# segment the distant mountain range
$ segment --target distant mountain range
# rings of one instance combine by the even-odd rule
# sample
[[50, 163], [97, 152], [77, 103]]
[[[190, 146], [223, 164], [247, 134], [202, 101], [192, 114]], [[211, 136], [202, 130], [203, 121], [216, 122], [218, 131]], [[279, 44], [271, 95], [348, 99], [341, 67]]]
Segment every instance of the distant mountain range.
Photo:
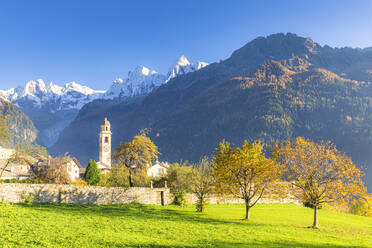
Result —
[[0, 98], [14, 104], [30, 117], [39, 131], [38, 140], [41, 144], [49, 147], [53, 145], [58, 139], [60, 132], [72, 122], [76, 117], [80, 109], [86, 104], [91, 102], [96, 99], [102, 99], [120, 101], [130, 98], [147, 95], [155, 89], [171, 79], [183, 74], [198, 70], [208, 64], [203, 62], [198, 62], [195, 66], [189, 62], [185, 56], [181, 56], [179, 60], [170, 68], [167, 75], [160, 74], [143, 66], [137, 66], [134, 70], [129, 72], [127, 79], [116, 78], [108, 90], [94, 90], [86, 86], [81, 85], [75, 82], [68, 83], [63, 86], [56, 85], [52, 82], [47, 85], [41, 78], [35, 81], [31, 80], [23, 87], [12, 88], [7, 90], [0, 90]]
[[105, 92], [101, 91], [97, 91], [93, 90], [88, 87], [80, 85], [75, 82], [67, 83], [64, 87], [51, 83], [47, 86], [41, 78], [35, 81], [28, 81], [24, 87], [19, 87], [6, 90], [0, 90], [0, 97], [22, 108], [46, 109], [51, 112], [73, 109], [79, 109], [87, 103], [99, 97]]
[[[53, 90], [38, 81], [27, 87], [30, 96], [24, 97], [26, 90], [14, 89], [0, 92], [7, 101], [15, 104], [33, 120], [39, 133], [37, 138], [49, 146], [49, 151], [56, 156], [68, 152], [79, 159], [82, 164], [86, 164], [90, 159], [98, 159], [98, 138], [99, 126], [105, 116], [110, 120], [113, 133], [113, 148], [123, 141], [128, 141], [143, 128], [148, 128], [150, 137], [158, 146], [162, 154], [160, 159], [171, 162], [185, 160], [195, 161], [204, 155], [211, 155], [214, 149], [223, 138], [239, 146], [245, 139], [252, 141], [260, 138], [268, 145], [301, 135], [314, 141], [329, 140], [335, 143], [340, 150], [350, 155], [357, 164], [367, 167], [367, 185], [372, 189], [372, 112], [372, 48], [335, 48], [319, 45], [311, 39], [298, 36], [291, 33], [281, 33], [255, 39], [233, 53], [228, 59], [208, 65], [200, 62], [192, 64], [183, 56], [177, 60], [166, 75], [161, 74], [141, 66], [128, 73], [128, 78], [116, 79], [107, 91], [96, 91], [75, 85], [62, 87]], [[53, 96], [54, 92], [59, 92], [58, 96]]]
[[[223, 138], [238, 145], [245, 139], [251, 140], [262, 139], [268, 144], [300, 135], [313, 140], [331, 140], [343, 151], [350, 155], [358, 164], [367, 166], [372, 162], [372, 90], [372, 52], [367, 49], [335, 48], [319, 45], [311, 39], [289, 33], [272, 35], [255, 39], [236, 51], [227, 59], [178, 76], [153, 89], [149, 94], [119, 100], [107, 99], [97, 99], [85, 105], [71, 124], [64, 129], [55, 145], [49, 150], [55, 154], [67, 151], [76, 156], [85, 164], [89, 159], [98, 157], [98, 140], [97, 135], [99, 124], [104, 117], [109, 117], [113, 131], [113, 146], [118, 145], [120, 141], [126, 141], [130, 139], [143, 128], [149, 128], [151, 137], [158, 146], [162, 154], [161, 159], [171, 162], [183, 160], [197, 161], [201, 156], [212, 154], [214, 149]], [[368, 177], [372, 176], [372, 166], [368, 166]], [[371, 188], [372, 180], [368, 179], [368, 183]]]

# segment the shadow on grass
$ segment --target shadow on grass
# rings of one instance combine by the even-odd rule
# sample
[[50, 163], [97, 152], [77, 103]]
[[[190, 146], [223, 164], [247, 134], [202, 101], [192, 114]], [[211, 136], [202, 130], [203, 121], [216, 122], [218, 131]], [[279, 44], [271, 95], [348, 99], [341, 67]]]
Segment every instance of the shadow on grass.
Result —
[[252, 247], [253, 248], [363, 248], [360, 246], [345, 246], [330, 244], [312, 244], [296, 242], [274, 242], [276, 241], [270, 242], [271, 241], [258, 243], [248, 241], [244, 243], [232, 242], [221, 242], [217, 241], [215, 242], [206, 244], [186, 245], [172, 245], [150, 244], [132, 244], [134, 245], [126, 244], [120, 244], [112, 242], [106, 242], [102, 244], [104, 247], [127, 248], [187, 248], [191, 248], [212, 247], [225, 248], [229, 247], [244, 248]]
[[42, 211], [75, 215], [78, 213], [81, 216], [90, 216], [94, 215], [109, 218], [124, 217], [149, 220], [150, 219], [155, 221], [164, 220], [187, 222], [193, 222], [218, 225], [219, 224], [231, 224], [248, 226], [262, 226], [263, 224], [249, 222], [242, 220], [230, 220], [230, 221], [204, 217], [206, 216], [199, 213], [183, 210], [182, 208], [174, 209], [169, 209], [151, 206], [151, 205], [134, 204], [112, 205], [83, 205], [51, 203], [37, 203], [32, 205], [20, 204], [18, 205], [28, 208], [34, 209], [38, 211]]

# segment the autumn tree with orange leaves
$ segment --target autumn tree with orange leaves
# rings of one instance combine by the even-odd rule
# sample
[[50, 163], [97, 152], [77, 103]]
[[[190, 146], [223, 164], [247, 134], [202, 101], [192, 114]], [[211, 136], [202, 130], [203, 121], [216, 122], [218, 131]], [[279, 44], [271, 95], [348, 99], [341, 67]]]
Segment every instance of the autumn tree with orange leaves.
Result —
[[285, 141], [279, 145], [275, 144], [272, 148], [273, 158], [280, 162], [286, 166], [286, 179], [291, 182], [298, 190], [294, 191], [294, 196], [303, 202], [309, 203], [314, 208], [314, 213], [313, 228], [318, 228], [318, 210], [322, 203], [347, 203], [362, 197], [365, 193], [366, 189], [362, 180], [363, 173], [353, 162], [350, 157], [338, 151], [334, 145], [328, 142], [315, 143], [298, 136], [295, 140], [289, 140]]

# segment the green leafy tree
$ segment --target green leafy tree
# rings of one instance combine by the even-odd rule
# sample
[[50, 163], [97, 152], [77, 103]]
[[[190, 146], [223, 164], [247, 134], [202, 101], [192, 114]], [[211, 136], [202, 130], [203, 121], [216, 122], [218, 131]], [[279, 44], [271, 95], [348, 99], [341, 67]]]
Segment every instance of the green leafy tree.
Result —
[[90, 160], [90, 161], [86, 169], [86, 171], [84, 177], [88, 184], [91, 185], [96, 185], [99, 183], [100, 179], [100, 173], [97, 166], [96, 162], [94, 160]]
[[271, 194], [278, 185], [276, 184], [282, 176], [282, 166], [274, 161], [265, 157], [263, 150], [263, 145], [259, 140], [251, 144], [245, 141], [241, 147], [231, 146], [228, 142], [222, 141], [219, 145], [215, 152], [213, 167], [213, 172], [216, 177], [216, 191], [223, 195], [233, 195], [242, 199], [245, 201], [246, 209], [245, 219], [249, 220], [250, 214], [250, 209], [262, 198], [264, 194]]
[[166, 179], [169, 187], [172, 193], [182, 193], [191, 192], [190, 187], [190, 183], [193, 179], [194, 173], [192, 166], [187, 162], [182, 162], [184, 163], [175, 163], [170, 165], [167, 171]]
[[113, 158], [116, 165], [122, 165], [126, 166], [129, 170], [129, 177], [128, 175], [129, 182], [129, 186], [132, 187], [134, 186], [134, 177], [137, 170], [145, 169], [149, 166], [152, 166], [152, 162], [158, 158], [159, 153], [158, 148], [145, 133], [141, 133], [141, 134], [134, 137], [132, 141], [120, 144], [114, 151]]
[[129, 187], [128, 176], [129, 178], [129, 170], [126, 166], [122, 165], [117, 165], [112, 168], [111, 173], [109, 180], [110, 185], [118, 187]]

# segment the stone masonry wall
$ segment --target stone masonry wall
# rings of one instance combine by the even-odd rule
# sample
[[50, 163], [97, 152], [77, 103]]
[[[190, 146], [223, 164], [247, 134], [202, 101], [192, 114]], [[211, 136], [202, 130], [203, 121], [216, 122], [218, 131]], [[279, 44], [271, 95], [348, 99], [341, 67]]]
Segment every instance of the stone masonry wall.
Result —
[[[224, 197], [224, 198], [216, 196], [212, 196], [207, 199], [208, 204], [243, 204], [245, 203], [243, 199], [231, 196], [232, 197]], [[292, 196], [287, 195], [287, 196], [281, 198], [277, 197], [273, 198], [262, 198], [257, 202], [260, 203], [284, 203], [282, 204], [290, 203], [294, 203], [298, 205], [302, 204], [298, 200]], [[195, 204], [198, 200], [195, 194], [186, 194], [188, 204]]]
[[34, 197], [34, 202], [44, 203], [49, 202], [79, 204], [96, 204], [100, 205], [113, 204], [137, 203], [146, 204], [157, 204], [155, 205], [169, 204], [173, 201], [173, 197], [170, 193], [168, 188], [137, 188], [105, 187], [89, 186], [67, 185], [45, 184], [22, 184], [0, 183], [0, 201], [3, 201], [15, 203], [24, 201], [22, 195], [27, 195], [32, 194]]
[[[34, 202], [43, 203], [51, 202], [58, 203], [83, 204], [95, 204], [100, 205], [133, 203], [150, 204], [160, 205], [165, 204], [171, 204], [174, 199], [174, 195], [170, 193], [169, 188], [145, 188], [136, 187], [132, 188], [112, 187], [85, 186], [71, 185], [43, 184], [22, 184], [0, 183], [0, 201], [16, 203], [24, 200], [22, 195], [28, 195], [32, 194], [34, 198]], [[222, 197], [213, 196], [208, 199], [209, 204], [230, 204], [245, 203], [242, 199], [231, 197]], [[259, 203], [293, 203], [300, 204], [297, 200], [288, 194], [286, 197], [264, 198], [259, 201]], [[197, 197], [193, 194], [187, 194], [187, 199], [189, 204], [193, 204], [197, 202]]]

